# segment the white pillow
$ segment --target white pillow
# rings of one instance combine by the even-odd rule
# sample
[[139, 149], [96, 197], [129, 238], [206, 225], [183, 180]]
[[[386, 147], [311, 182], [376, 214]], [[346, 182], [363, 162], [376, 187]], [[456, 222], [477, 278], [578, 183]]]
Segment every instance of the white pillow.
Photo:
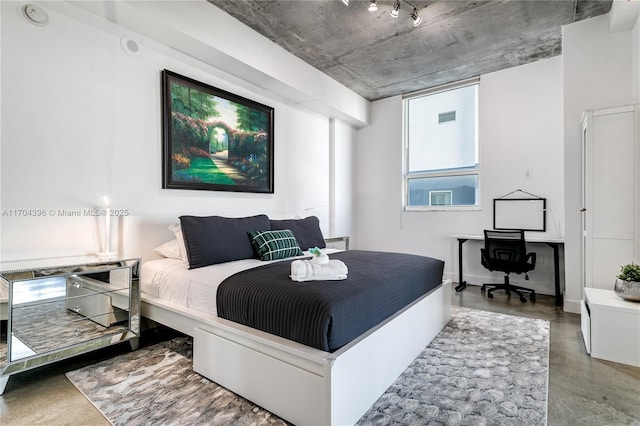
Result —
[[182, 261], [185, 266], [189, 267], [189, 263], [186, 248], [182, 231], [181, 226], [179, 222], [169, 225], [168, 229], [173, 232], [176, 237]]
[[167, 258], [181, 259], [182, 261], [182, 256], [177, 239], [173, 238], [175, 239], [170, 240], [159, 246], [154, 249], [155, 252]]

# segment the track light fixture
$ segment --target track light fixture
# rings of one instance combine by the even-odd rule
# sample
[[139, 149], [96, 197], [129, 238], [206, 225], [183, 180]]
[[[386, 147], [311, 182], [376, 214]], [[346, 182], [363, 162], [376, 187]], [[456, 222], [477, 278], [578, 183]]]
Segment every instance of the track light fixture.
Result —
[[422, 17], [419, 16], [417, 8], [414, 7], [413, 10], [410, 15], [412, 20], [413, 20], [413, 25], [414, 27], [420, 25], [422, 21]]
[[400, 5], [401, 5], [399, 0], [395, 0], [393, 7], [390, 13], [390, 16], [394, 17], [392, 18], [397, 18], [399, 15], [399, 11]]
[[[412, 8], [412, 12], [410, 14], [414, 27], [415, 27], [421, 24], [423, 20], [419, 13], [418, 8], [408, 0], [394, 0], [393, 6], [390, 12], [390, 16], [394, 18], [398, 18], [400, 13], [401, 1], [405, 3]], [[377, 0], [370, 0], [369, 2], [368, 11], [373, 12], [378, 10]], [[349, 0], [342, 0], [343, 3], [348, 6], [349, 4]]]

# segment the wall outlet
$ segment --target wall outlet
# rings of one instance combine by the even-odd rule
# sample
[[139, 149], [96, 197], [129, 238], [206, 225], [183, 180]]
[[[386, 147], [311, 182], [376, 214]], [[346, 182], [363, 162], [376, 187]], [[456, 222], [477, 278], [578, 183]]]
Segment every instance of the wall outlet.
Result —
[[535, 169], [529, 168], [524, 170], [524, 179], [545, 178], [547, 175], [547, 169], [545, 168]]

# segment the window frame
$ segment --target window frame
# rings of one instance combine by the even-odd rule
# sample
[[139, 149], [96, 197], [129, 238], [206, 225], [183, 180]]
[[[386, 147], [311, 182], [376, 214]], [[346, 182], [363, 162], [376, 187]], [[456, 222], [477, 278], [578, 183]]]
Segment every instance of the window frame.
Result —
[[[402, 207], [403, 211], [477, 211], [481, 210], [481, 174], [480, 125], [479, 121], [480, 113], [480, 77], [476, 77], [459, 81], [423, 90], [402, 95], [402, 118], [403, 122], [402, 127], [403, 167], [403, 194]], [[408, 101], [411, 99], [440, 93], [473, 85], [477, 85], [476, 110], [477, 120], [477, 167], [473, 168], [447, 169], [425, 172], [421, 172], [409, 173], [409, 150], [408, 129], [409, 125], [408, 118]], [[477, 196], [477, 205], [429, 205], [409, 206], [409, 181], [414, 179], [444, 177], [459, 176], [467, 176], [472, 175], [477, 176], [477, 186], [476, 190]]]

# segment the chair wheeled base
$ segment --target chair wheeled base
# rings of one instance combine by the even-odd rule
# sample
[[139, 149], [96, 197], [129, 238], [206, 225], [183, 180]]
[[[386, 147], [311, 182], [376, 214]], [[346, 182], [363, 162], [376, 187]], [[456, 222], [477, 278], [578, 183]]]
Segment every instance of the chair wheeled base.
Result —
[[527, 300], [523, 293], [528, 292], [530, 293], [529, 297], [531, 302], [535, 302], [536, 298], [535, 291], [531, 289], [526, 288], [519, 286], [513, 285], [509, 283], [509, 276], [505, 274], [504, 284], [483, 284], [481, 290], [484, 293], [487, 288], [489, 289], [487, 293], [487, 297], [491, 299], [494, 297], [492, 293], [496, 290], [505, 290], [508, 297], [512, 292], [518, 295], [521, 302], [525, 303]]

